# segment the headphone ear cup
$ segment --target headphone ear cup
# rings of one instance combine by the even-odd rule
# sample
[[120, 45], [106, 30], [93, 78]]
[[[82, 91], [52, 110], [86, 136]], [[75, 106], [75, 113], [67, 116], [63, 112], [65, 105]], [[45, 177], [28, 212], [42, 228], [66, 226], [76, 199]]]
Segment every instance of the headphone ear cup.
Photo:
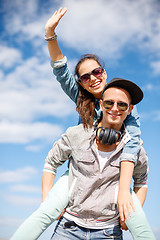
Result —
[[110, 129], [110, 134], [108, 140], [108, 144], [111, 145], [116, 142], [116, 131], [114, 129]]
[[103, 138], [101, 139], [101, 143], [104, 144], [108, 144], [108, 140], [110, 136], [110, 129], [106, 128], [104, 130]]
[[100, 143], [103, 138], [105, 130], [104, 128], [100, 127], [101, 128], [97, 128], [96, 132], [96, 136], [99, 141], [100, 141]]
[[96, 128], [96, 136], [100, 143], [101, 142], [103, 144], [105, 144], [112, 145], [112, 144], [117, 142], [118, 141], [120, 132], [116, 132], [115, 129], [111, 129], [100, 127], [98, 128]]

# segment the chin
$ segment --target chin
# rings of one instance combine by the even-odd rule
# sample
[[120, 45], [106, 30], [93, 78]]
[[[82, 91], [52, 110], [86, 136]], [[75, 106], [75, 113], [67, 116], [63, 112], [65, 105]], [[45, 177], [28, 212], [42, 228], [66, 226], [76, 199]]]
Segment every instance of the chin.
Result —
[[115, 121], [117, 120], [113, 121], [113, 120], [108, 122], [112, 129], [113, 128], [117, 128], [118, 125], [120, 125], [119, 121]]

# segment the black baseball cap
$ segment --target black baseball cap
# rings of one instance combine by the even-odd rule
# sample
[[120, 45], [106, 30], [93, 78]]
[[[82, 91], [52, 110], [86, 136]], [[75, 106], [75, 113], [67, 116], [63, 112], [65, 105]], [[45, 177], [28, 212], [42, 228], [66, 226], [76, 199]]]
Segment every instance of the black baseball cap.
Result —
[[129, 93], [131, 97], [131, 104], [135, 105], [136, 104], [140, 102], [143, 98], [143, 92], [140, 88], [139, 86], [138, 86], [134, 83], [132, 81], [120, 78], [113, 78], [111, 81], [106, 84], [102, 92], [102, 97], [104, 93], [108, 88], [113, 87], [118, 87], [124, 89], [129, 92]]

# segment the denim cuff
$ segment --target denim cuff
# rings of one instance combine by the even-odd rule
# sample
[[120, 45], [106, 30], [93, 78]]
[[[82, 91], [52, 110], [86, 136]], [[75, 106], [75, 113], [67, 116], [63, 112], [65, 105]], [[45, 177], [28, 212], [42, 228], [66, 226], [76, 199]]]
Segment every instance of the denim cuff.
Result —
[[64, 56], [65, 57], [60, 60], [56, 61], [51, 61], [51, 67], [54, 68], [60, 68], [64, 66], [65, 66], [65, 65], [67, 62], [67, 58], [68, 57]]
[[124, 153], [122, 152], [120, 159], [120, 161], [130, 161], [134, 163], [135, 163], [136, 166], [137, 163], [137, 155], [132, 154], [128, 153]]

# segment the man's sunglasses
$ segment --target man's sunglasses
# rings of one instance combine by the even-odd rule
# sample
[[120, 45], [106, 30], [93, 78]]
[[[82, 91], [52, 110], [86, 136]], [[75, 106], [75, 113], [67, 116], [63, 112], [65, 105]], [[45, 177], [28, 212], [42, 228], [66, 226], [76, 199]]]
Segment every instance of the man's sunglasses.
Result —
[[[127, 103], [123, 102], [116, 102], [117, 104], [117, 108], [121, 111], [126, 111], [128, 109], [129, 105]], [[115, 102], [115, 101], [110, 100], [106, 100], [104, 101], [103, 102], [103, 107], [106, 109], [110, 109], [114, 106]]]
[[83, 83], [86, 83], [90, 81], [90, 76], [92, 75], [96, 77], [99, 77], [103, 74], [104, 70], [103, 68], [99, 67], [97, 68], [96, 68], [90, 72], [83, 75], [79, 77], [79, 81]]

